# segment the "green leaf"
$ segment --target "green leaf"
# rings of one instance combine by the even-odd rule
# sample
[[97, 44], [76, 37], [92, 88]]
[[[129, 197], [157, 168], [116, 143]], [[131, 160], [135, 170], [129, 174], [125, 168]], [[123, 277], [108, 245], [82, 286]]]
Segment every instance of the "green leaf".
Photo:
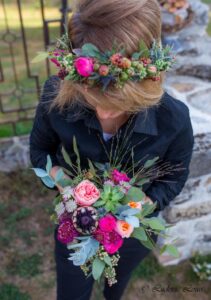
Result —
[[100, 279], [101, 276], [104, 270], [105, 266], [105, 262], [101, 260], [97, 257], [96, 257], [93, 262], [92, 267], [92, 274], [94, 279], [96, 280]]
[[92, 205], [95, 207], [99, 207], [104, 205], [105, 203], [105, 201], [103, 200], [99, 200], [97, 201]]
[[91, 173], [94, 175], [96, 174], [96, 171], [93, 164], [89, 158], [88, 161], [88, 162]]
[[147, 248], [151, 250], [153, 250], [155, 248], [155, 244], [153, 243], [152, 242], [152, 241], [148, 239], [147, 241], [140, 240], [141, 243]]
[[94, 162], [94, 164], [99, 170], [104, 171], [105, 169], [105, 164], [99, 163], [98, 162]]
[[133, 237], [141, 241], [147, 241], [148, 238], [145, 231], [143, 227], [137, 227], [139, 228], [134, 228], [132, 235]]
[[63, 168], [61, 168], [57, 170], [55, 178], [55, 182], [57, 182], [57, 183], [64, 177], [64, 173], [62, 169]]
[[104, 257], [104, 261], [107, 265], [112, 266], [112, 264], [111, 259], [109, 255], [108, 255]]
[[82, 56], [96, 57], [100, 58], [101, 57], [99, 49], [94, 45], [91, 43], [87, 43], [83, 45], [82, 50]]
[[150, 182], [150, 179], [148, 178], [143, 178], [136, 182], [136, 185], [141, 186], [145, 184], [146, 183]]
[[145, 164], [144, 165], [145, 170], [147, 168], [149, 168], [155, 164], [155, 163], [159, 158], [160, 157], [156, 157], [150, 160], [147, 160]]
[[67, 152], [63, 146], [62, 145], [61, 151], [64, 159], [67, 164], [72, 168], [73, 168], [73, 165], [71, 160]]
[[144, 41], [142, 39], [139, 44], [139, 49], [141, 53], [141, 56], [148, 58], [150, 54], [149, 50]]
[[78, 172], [81, 173], [82, 172], [81, 169], [80, 161], [80, 157], [78, 149], [76, 139], [74, 135], [73, 140], [73, 149], [77, 157], [76, 163], [77, 161]]
[[139, 60], [140, 56], [141, 56], [141, 52], [135, 52], [134, 54], [133, 52], [132, 59], [133, 60]]
[[155, 209], [156, 207], [156, 203], [151, 204], [147, 203], [146, 203], [142, 205], [142, 209], [140, 213], [140, 216], [143, 217], [144, 217], [151, 214]]
[[50, 155], [47, 155], [47, 159], [46, 170], [49, 175], [50, 173], [50, 171], [52, 167], [52, 163]]
[[171, 255], [177, 258], [180, 256], [178, 249], [174, 246], [172, 245], [166, 245], [165, 253], [166, 252], [167, 252]]
[[145, 225], [148, 225], [151, 229], [160, 230], [165, 230], [165, 227], [160, 219], [156, 217], [153, 217], [148, 219], [146, 218], [140, 221]]
[[49, 55], [48, 52], [38, 52], [38, 55], [31, 60], [31, 63], [37, 63], [42, 61], [46, 59], [46, 57], [47, 59]]
[[131, 187], [128, 192], [127, 195], [127, 199], [128, 197], [129, 201], [133, 201], [138, 202], [142, 200], [143, 200], [143, 199], [145, 195], [143, 191], [142, 192], [141, 188], [133, 187]]

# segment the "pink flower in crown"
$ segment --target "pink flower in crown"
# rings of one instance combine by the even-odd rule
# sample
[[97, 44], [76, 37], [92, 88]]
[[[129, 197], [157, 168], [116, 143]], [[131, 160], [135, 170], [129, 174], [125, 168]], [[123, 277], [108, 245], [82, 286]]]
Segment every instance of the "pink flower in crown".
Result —
[[113, 216], [109, 214], [105, 216], [100, 219], [98, 225], [99, 223], [99, 228], [104, 231], [109, 232], [110, 232], [115, 229], [116, 225], [116, 218]]
[[74, 190], [74, 197], [77, 204], [81, 206], [89, 206], [91, 205], [98, 200], [100, 196], [100, 192], [97, 188], [91, 181], [87, 180], [84, 180], [76, 186]]
[[74, 65], [77, 71], [81, 76], [85, 77], [89, 77], [92, 73], [94, 70], [94, 63], [92, 59], [87, 57], [79, 57], [74, 61]]
[[60, 67], [60, 64], [56, 58], [51, 58], [50, 61], [54, 63], [57, 67]]
[[117, 169], [114, 169], [112, 172], [112, 180], [117, 184], [123, 181], [124, 182], [129, 182], [130, 180], [130, 179], [126, 174], [126, 173], [119, 172]]
[[73, 222], [70, 220], [64, 220], [59, 226], [57, 234], [57, 239], [62, 243], [67, 244], [72, 242], [77, 235], [78, 237], [78, 232], [76, 230], [73, 225]]
[[66, 50], [58, 49], [54, 51], [53, 54], [55, 56], [59, 56], [63, 53], [66, 52], [64, 51]]

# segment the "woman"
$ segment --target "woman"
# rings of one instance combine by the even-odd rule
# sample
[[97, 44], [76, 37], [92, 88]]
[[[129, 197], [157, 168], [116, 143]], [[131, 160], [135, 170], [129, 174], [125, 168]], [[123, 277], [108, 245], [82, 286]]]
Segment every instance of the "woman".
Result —
[[[123, 141], [126, 137], [131, 148], [135, 144], [134, 156], [135, 160], [143, 159], [158, 156], [165, 162], [169, 162], [173, 165], [181, 164], [183, 168], [175, 174], [163, 175], [162, 180], [145, 184], [146, 201], [158, 203], [154, 216], [166, 207], [181, 191], [188, 176], [188, 169], [192, 153], [193, 143], [193, 134], [188, 109], [183, 103], [164, 92], [162, 87], [164, 74], [162, 74], [161, 79], [156, 81], [145, 79], [139, 82], [127, 81], [123, 89], [109, 88], [105, 94], [97, 87], [87, 88], [86, 84], [81, 84], [66, 80], [62, 82], [58, 76], [51, 76], [45, 83], [41, 99], [37, 109], [34, 124], [30, 138], [30, 152], [32, 165], [36, 167], [45, 168], [47, 154], [50, 154], [53, 164], [51, 176], [55, 177], [56, 171], [62, 166], [66, 166], [61, 154], [61, 144], [65, 147], [71, 158], [75, 159], [72, 142], [73, 136], [76, 138], [82, 160], [82, 166], [86, 166], [87, 159], [103, 163], [108, 160], [104, 149], [110, 150], [113, 143], [115, 145], [117, 134]], [[156, 0], [130, 0], [126, 1], [116, 0], [80, 0], [68, 24], [68, 32], [74, 48], [79, 48], [86, 43], [93, 43], [102, 51], [113, 48], [113, 41], [124, 46], [128, 56], [137, 51], [139, 41], [143, 40], [149, 49], [154, 39], [161, 40], [161, 22], [160, 9]], [[67, 260], [68, 254], [66, 247], [57, 240], [57, 228], [55, 228], [55, 253], [57, 277], [57, 300], [81, 300], [90, 299], [93, 282], [92, 278], [85, 279], [84, 275], [80, 269]], [[120, 259], [116, 277], [119, 282], [110, 287], [105, 283], [104, 292], [105, 299], [116, 300], [120, 299], [130, 278], [131, 272], [150, 251], [133, 238], [128, 238], [120, 250]], [[57, 189], [61, 192], [62, 188], [58, 185]], [[153, 236], [154, 241], [157, 237]]]

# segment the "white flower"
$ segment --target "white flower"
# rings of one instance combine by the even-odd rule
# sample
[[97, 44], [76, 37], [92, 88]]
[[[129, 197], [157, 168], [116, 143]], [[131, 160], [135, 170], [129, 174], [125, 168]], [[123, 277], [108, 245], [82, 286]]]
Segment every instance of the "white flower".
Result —
[[58, 204], [55, 206], [55, 212], [56, 212], [58, 217], [60, 217], [65, 211], [65, 207], [63, 203], [62, 202]]
[[76, 201], [70, 200], [66, 202], [65, 205], [66, 209], [68, 212], [72, 212], [77, 208], [77, 204], [74, 202]]
[[70, 199], [73, 195], [73, 188], [71, 186], [68, 186], [64, 187], [64, 188], [61, 194], [62, 194], [62, 198], [66, 201]]
[[109, 180], [104, 181], [105, 186], [106, 185], [110, 185], [114, 187], [115, 185], [113, 181], [108, 179]]

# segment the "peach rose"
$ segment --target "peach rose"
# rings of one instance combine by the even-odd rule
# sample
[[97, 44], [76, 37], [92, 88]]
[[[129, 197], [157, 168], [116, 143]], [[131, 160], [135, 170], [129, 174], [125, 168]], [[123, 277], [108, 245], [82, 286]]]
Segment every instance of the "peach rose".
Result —
[[118, 220], [116, 224], [116, 226], [115, 230], [122, 238], [126, 238], [130, 237], [130, 236], [133, 231], [133, 226], [126, 222], [127, 221], [122, 220]]
[[91, 205], [98, 200], [100, 196], [100, 192], [97, 188], [91, 181], [87, 180], [84, 180], [76, 186], [74, 190], [74, 197], [77, 204], [81, 206], [89, 206]]
[[135, 208], [140, 209], [142, 208], [141, 202], [130, 201], [128, 204], [131, 208]]

